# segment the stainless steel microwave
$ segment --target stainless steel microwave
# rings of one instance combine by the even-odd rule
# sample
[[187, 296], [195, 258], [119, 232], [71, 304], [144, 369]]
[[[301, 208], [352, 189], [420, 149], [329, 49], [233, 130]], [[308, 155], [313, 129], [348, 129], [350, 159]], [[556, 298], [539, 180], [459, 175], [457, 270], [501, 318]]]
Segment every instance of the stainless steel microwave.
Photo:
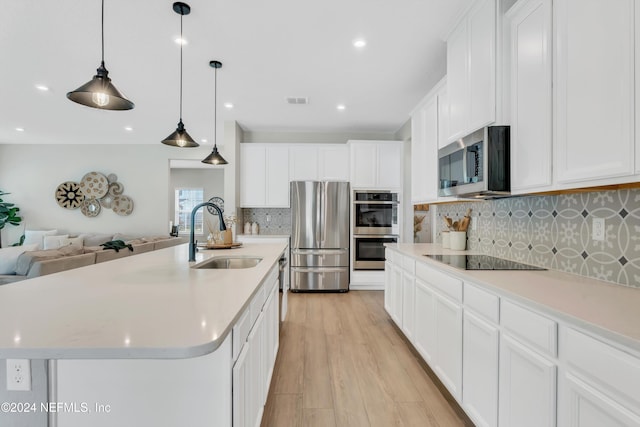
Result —
[[490, 126], [482, 128], [471, 134], [440, 149], [438, 153], [439, 161], [438, 175], [439, 179], [439, 196], [456, 196], [484, 198], [509, 196], [510, 192], [510, 135], [509, 126]]

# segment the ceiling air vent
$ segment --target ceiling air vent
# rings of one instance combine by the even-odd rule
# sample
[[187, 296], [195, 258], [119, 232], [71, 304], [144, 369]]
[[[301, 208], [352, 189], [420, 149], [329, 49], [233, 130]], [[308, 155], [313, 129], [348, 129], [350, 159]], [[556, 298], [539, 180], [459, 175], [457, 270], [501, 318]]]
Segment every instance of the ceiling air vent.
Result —
[[289, 104], [308, 104], [308, 98], [306, 97], [287, 97], [285, 101]]

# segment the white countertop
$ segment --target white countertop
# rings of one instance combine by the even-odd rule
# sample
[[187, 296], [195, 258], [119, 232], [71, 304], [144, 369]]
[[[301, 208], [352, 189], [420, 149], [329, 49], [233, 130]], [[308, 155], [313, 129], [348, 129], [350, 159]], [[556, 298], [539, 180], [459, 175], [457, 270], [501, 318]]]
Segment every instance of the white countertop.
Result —
[[574, 325], [593, 332], [634, 349], [640, 352], [640, 289], [622, 286], [585, 277], [552, 270], [542, 271], [484, 271], [459, 269], [424, 256], [426, 254], [467, 254], [472, 252], [455, 251], [444, 249], [439, 244], [387, 244], [388, 248], [400, 252], [464, 280], [483, 286], [488, 289], [558, 318]]
[[[188, 244], [181, 245], [6, 285], [0, 287], [0, 358], [54, 359], [123, 358], [186, 358], [199, 356], [213, 352], [221, 343], [279, 257], [286, 247], [284, 243], [256, 243], [229, 250], [200, 250], [196, 256], [196, 263], [188, 263]], [[245, 269], [194, 269], [189, 267], [213, 256], [255, 255], [264, 258], [256, 267]]]

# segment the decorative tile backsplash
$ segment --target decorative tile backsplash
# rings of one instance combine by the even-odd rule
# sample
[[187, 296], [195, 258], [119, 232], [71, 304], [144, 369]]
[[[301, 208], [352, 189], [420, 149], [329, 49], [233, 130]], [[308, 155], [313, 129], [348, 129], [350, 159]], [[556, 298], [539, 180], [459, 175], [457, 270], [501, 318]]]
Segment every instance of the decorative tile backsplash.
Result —
[[[593, 192], [551, 196], [529, 196], [435, 206], [437, 223], [433, 225], [437, 229], [436, 241], [441, 243], [441, 231], [447, 230], [442, 216], [449, 216], [454, 220], [463, 218], [468, 208], [472, 208], [471, 221], [467, 237], [468, 249], [491, 255], [634, 287], [640, 287], [640, 189]], [[592, 218], [603, 218], [605, 222], [605, 239], [601, 241], [592, 240]]]
[[241, 211], [241, 215], [238, 220], [238, 233], [242, 235], [245, 222], [258, 223], [259, 227], [259, 234], [268, 235], [276, 235], [291, 234], [291, 210], [287, 208], [244, 208], [239, 210]]

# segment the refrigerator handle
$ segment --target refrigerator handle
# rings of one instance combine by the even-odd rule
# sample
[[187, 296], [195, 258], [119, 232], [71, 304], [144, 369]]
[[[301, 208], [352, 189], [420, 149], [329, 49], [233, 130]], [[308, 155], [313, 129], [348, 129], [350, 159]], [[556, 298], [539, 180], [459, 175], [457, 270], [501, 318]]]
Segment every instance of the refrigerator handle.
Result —
[[321, 247], [324, 247], [324, 243], [326, 239], [326, 226], [327, 220], [326, 216], [327, 196], [327, 188], [326, 190], [327, 183], [323, 181], [322, 188], [322, 203], [321, 208], [322, 212], [321, 239]]
[[318, 190], [316, 196], [318, 209], [319, 211], [315, 217], [316, 222], [315, 227], [315, 231], [316, 235], [315, 238], [319, 246], [321, 246], [321, 237], [322, 215], [322, 202], [323, 200], [322, 195], [323, 189], [322, 185], [318, 185]]

